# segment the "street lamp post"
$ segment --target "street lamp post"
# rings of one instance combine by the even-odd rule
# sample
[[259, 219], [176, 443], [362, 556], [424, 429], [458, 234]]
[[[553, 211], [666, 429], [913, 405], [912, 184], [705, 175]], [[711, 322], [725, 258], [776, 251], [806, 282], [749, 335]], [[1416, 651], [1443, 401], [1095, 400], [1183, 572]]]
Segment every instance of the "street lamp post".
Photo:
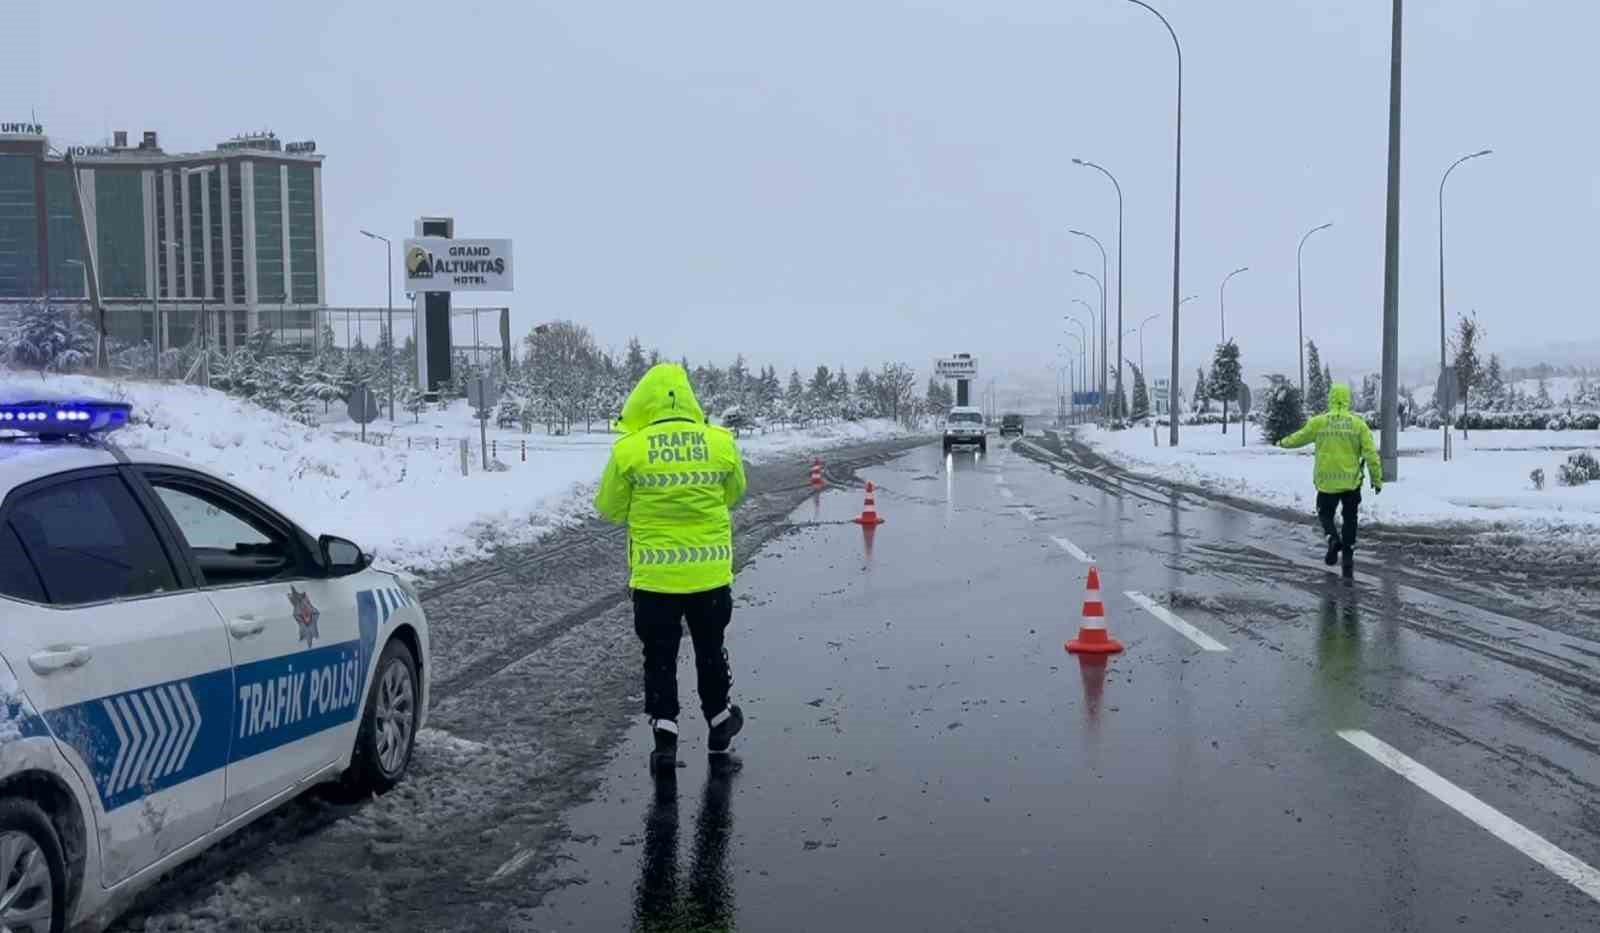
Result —
[[1141, 374], [1144, 372], [1145, 364], [1143, 340], [1143, 330], [1146, 325], [1160, 317], [1160, 313], [1153, 313], [1145, 318], [1138, 327], [1139, 341], [1140, 367]]
[[1313, 228], [1306, 232], [1300, 240], [1297, 249], [1297, 311], [1299, 339], [1299, 384], [1302, 400], [1305, 396], [1305, 377], [1304, 354], [1305, 342], [1303, 324], [1303, 290], [1302, 257], [1303, 249], [1306, 242], [1314, 233], [1331, 227], [1333, 223], [1329, 222]]
[[[1066, 338], [1078, 341], [1079, 358], [1082, 363], [1086, 358], [1087, 339], [1077, 334], [1067, 333]], [[1080, 366], [1078, 370], [1078, 381], [1081, 385], [1088, 386], [1089, 370], [1084, 366]], [[1081, 329], [1081, 323], [1070, 317], [1066, 319], [1079, 324]], [[1063, 344], [1061, 349], [1067, 349]]]
[[[1106, 250], [1099, 240], [1086, 232], [1071, 229], [1070, 233], [1090, 239], [1098, 248], [1102, 257], [1102, 270], [1101, 283], [1109, 281], [1109, 274]], [[1101, 342], [1099, 358], [1104, 361], [1107, 357], [1108, 349], [1106, 335], [1106, 309], [1104, 297], [1104, 291], [1102, 291], [1100, 338]], [[1120, 265], [1121, 259], [1120, 248], [1120, 189], [1119, 192], [1119, 289], [1120, 287]], [[1105, 387], [1102, 382], [1099, 386], [1103, 396]], [[1120, 295], [1119, 297], [1119, 322], [1120, 320]], [[1074, 162], [1080, 161], [1074, 158]]]
[[[1177, 71], [1175, 159], [1172, 302], [1171, 382], [1176, 387], [1179, 378], [1180, 302], [1181, 211], [1182, 147], [1182, 101], [1183, 73], [1181, 44], [1169, 21], [1158, 11], [1143, 0], [1127, 0], [1154, 14], [1168, 31], [1175, 47]], [[1179, 419], [1175, 417], [1170, 420], [1170, 446], [1177, 447], [1179, 440]]]
[[[1123, 325], [1123, 263], [1124, 259], [1123, 240], [1124, 214], [1122, 188], [1114, 175], [1102, 166], [1091, 161], [1074, 158], [1073, 163], [1078, 165], [1095, 169], [1105, 175], [1112, 183], [1117, 194], [1118, 206], [1118, 230], [1117, 243], [1118, 261], [1117, 294], [1118, 328], [1120, 332]], [[1117, 365], [1115, 387], [1118, 399], [1122, 399], [1123, 379], [1123, 352], [1119, 336], [1117, 351]], [[1107, 348], [1102, 348], [1103, 354]]]
[[[1444, 172], [1439, 186], [1438, 205], [1439, 277], [1440, 349], [1440, 367], [1442, 376], [1446, 366], [1446, 323], [1444, 199], [1445, 185], [1455, 168], [1467, 161], [1492, 154], [1492, 149], [1486, 149], [1457, 158]], [[1448, 424], [1448, 413], [1441, 412]]]
[[1084, 388], [1085, 392], [1094, 391], [1094, 385], [1090, 382], [1096, 370], [1095, 342], [1096, 326], [1093, 306], [1088, 302], [1079, 298], [1074, 298], [1074, 303], [1082, 305], [1089, 312], [1090, 322], [1086, 330], [1082, 321], [1068, 315], [1063, 317], [1078, 325], [1083, 334], [1082, 338], [1084, 342], [1082, 355], [1086, 357], [1082, 368]]
[[1104, 371], [1107, 367], [1105, 349], [1107, 344], [1106, 331], [1107, 324], [1106, 305], [1106, 291], [1103, 281], [1092, 273], [1081, 270], [1074, 270], [1075, 274], [1088, 278], [1096, 284], [1100, 300], [1100, 320], [1102, 349], [1095, 384], [1101, 394], [1102, 414], [1107, 414], [1106, 403]]
[[1248, 271], [1248, 267], [1239, 267], [1224, 277], [1219, 288], [1219, 308], [1221, 335], [1221, 343], [1227, 343], [1225, 320], [1225, 289], [1229, 281], [1238, 274]]
[[363, 229], [360, 233], [369, 238], [381, 242], [385, 245], [386, 257], [386, 277], [388, 293], [387, 327], [388, 331], [388, 341], [386, 347], [386, 370], [387, 374], [389, 418], [392, 424], [395, 420], [395, 386], [393, 356], [395, 338], [394, 329], [392, 258], [392, 245], [389, 239]]

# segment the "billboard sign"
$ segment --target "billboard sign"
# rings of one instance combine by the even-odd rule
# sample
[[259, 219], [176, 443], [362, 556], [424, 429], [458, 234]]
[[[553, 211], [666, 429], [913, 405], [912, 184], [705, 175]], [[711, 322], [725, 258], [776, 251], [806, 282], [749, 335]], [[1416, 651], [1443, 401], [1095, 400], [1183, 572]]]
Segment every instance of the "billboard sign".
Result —
[[971, 380], [977, 378], [978, 369], [976, 360], [968, 354], [958, 354], [954, 356], [935, 360], [935, 371], [938, 376], [947, 380]]
[[404, 240], [404, 258], [405, 290], [413, 292], [513, 291], [512, 241], [508, 239], [453, 239], [441, 237], [417, 237]]

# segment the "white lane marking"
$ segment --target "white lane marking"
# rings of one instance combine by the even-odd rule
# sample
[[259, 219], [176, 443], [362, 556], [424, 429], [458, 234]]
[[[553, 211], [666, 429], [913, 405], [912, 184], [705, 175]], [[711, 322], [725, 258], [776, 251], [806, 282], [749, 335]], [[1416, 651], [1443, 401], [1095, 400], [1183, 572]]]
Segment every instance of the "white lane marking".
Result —
[[517, 872], [532, 860], [536, 854], [536, 848], [531, 846], [517, 852], [497, 869], [487, 880], [488, 883], [496, 882]]
[[1211, 652], [1227, 652], [1228, 648], [1204, 632], [1183, 620], [1145, 595], [1134, 591], [1125, 591], [1125, 596], [1159, 620], [1187, 638], [1203, 650]]
[[1340, 737], [1533, 860], [1595, 900], [1600, 902], [1600, 872], [1526, 828], [1364, 730], [1337, 730]]
[[1085, 563], [1092, 563], [1093, 559], [1090, 555], [1075, 544], [1066, 538], [1057, 536], [1052, 536], [1052, 540], [1063, 550], [1078, 560]]
[[1014, 497], [1013, 491], [1008, 487], [1002, 486], [999, 490], [999, 494], [1004, 498], [1010, 499]]

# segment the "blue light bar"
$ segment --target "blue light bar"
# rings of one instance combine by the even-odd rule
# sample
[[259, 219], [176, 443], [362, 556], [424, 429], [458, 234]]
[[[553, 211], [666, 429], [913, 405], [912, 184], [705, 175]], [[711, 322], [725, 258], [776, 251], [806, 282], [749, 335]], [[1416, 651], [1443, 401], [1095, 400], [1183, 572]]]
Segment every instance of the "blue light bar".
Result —
[[125, 402], [85, 399], [67, 399], [41, 400], [32, 400], [0, 402], [0, 430], [47, 436], [87, 435], [108, 432], [127, 425], [131, 412], [131, 405]]

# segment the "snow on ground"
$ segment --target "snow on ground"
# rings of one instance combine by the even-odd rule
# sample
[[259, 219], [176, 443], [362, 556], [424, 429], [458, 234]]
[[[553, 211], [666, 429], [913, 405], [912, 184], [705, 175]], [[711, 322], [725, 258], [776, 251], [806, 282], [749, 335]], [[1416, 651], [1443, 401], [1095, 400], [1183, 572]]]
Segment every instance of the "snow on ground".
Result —
[[[223, 393], [192, 386], [52, 375], [41, 384], [49, 391], [125, 399], [133, 404], [135, 423], [116, 436], [122, 447], [150, 449], [184, 458], [243, 487], [284, 512], [314, 534], [329, 533], [349, 538], [376, 554], [380, 564], [417, 574], [487, 556], [500, 547], [524, 544], [593, 516], [590, 498], [615, 436], [601, 433], [551, 437], [541, 432], [489, 431], [504, 471], [481, 471], [477, 426], [464, 403], [424, 414], [420, 424], [403, 424], [388, 438], [386, 420], [369, 426], [369, 444], [355, 439], [356, 425], [335, 420], [312, 429]], [[773, 431], [740, 440], [749, 462], [822, 451], [830, 447], [906, 435], [905, 429], [885, 420]], [[458, 439], [471, 438], [470, 474], [462, 477]], [[0, 383], [40, 384], [36, 376], [0, 373]], [[522, 461], [521, 442], [527, 441], [527, 461]]]
[[[1441, 459], [1442, 435], [1440, 430], [1413, 429], [1400, 434], [1400, 482], [1387, 485], [1381, 497], [1364, 491], [1363, 517], [1391, 524], [1477, 523], [1518, 529], [1593, 534], [1600, 529], [1600, 482], [1572, 488], [1557, 485], [1558, 467], [1576, 450], [1600, 451], [1600, 432], [1478, 431], [1466, 439], [1454, 434], [1454, 459], [1447, 464]], [[1250, 428], [1249, 445], [1241, 448], [1237, 425], [1224, 437], [1219, 426], [1184, 427], [1179, 448], [1156, 447], [1148, 430], [1114, 432], [1085, 428], [1079, 436], [1111, 459], [1136, 472], [1171, 479], [1284, 508], [1314, 511], [1312, 448], [1289, 452], [1265, 446], [1255, 425]], [[1536, 468], [1546, 472], [1546, 489], [1535, 490], [1529, 474]]]

